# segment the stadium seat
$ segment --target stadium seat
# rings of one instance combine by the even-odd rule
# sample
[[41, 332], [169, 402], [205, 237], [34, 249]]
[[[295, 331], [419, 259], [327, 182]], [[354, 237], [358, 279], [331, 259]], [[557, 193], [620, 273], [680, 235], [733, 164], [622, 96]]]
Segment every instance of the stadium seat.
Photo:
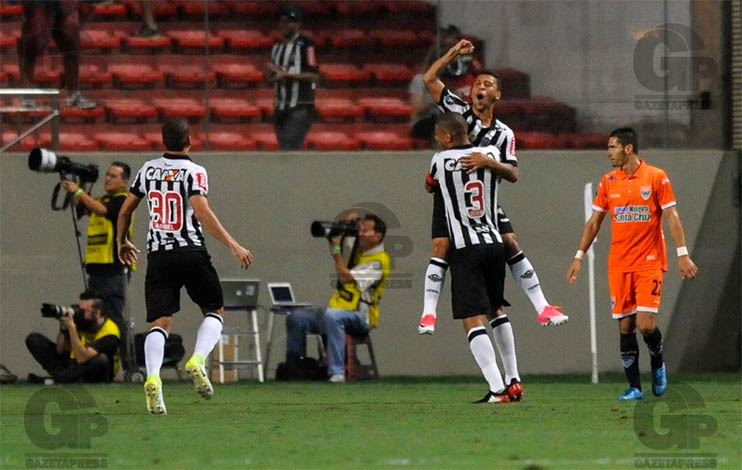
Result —
[[[344, 370], [344, 374], [347, 381], [352, 381], [360, 379], [375, 379], [379, 378], [379, 373], [372, 344], [371, 339], [369, 334], [361, 337], [356, 337], [349, 335], [345, 335], [346, 354]], [[368, 349], [368, 353], [370, 364], [361, 364], [358, 358], [356, 349], [358, 345], [366, 345]]]
[[335, 6], [334, 2], [326, 0], [321, 1], [301, 2], [298, 5], [302, 12], [305, 18], [310, 18], [320, 16], [325, 16], [330, 14], [335, 11]]
[[234, 86], [243, 86], [249, 84], [261, 83], [265, 80], [263, 71], [257, 69], [254, 65], [245, 63], [225, 63], [223, 64], [215, 64], [211, 67], [218, 77], [220, 87], [227, 88]]
[[109, 65], [108, 69], [113, 75], [116, 86], [122, 88], [134, 88], [151, 87], [160, 84], [164, 81], [164, 72], [155, 69], [151, 66], [146, 64], [140, 64], [122, 63], [120, 64], [113, 64]]
[[336, 8], [337, 13], [341, 16], [345, 16], [368, 15], [377, 13], [381, 10], [382, 6], [379, 2], [370, 0], [345, 0], [337, 3]]
[[[18, 143], [11, 147], [10, 147], [9, 151], [29, 151], [37, 147], [37, 139], [35, 134], [30, 134], [23, 139]], [[2, 145], [5, 145], [14, 139], [18, 136], [18, 132], [11, 130], [3, 130], [2, 135]]]
[[[205, 2], [202, 0], [186, 0], [177, 2], [183, 15], [187, 17], [194, 17], [194, 19], [203, 19], [206, 9]], [[229, 3], [221, 0], [210, 0], [208, 3], [208, 8], [209, 16], [223, 16], [229, 13], [230, 9]]]
[[257, 146], [256, 142], [252, 139], [243, 135], [242, 133], [235, 132], [212, 130], [207, 137], [211, 149], [218, 150], [237, 150], [248, 151], [255, 150]]
[[368, 35], [384, 47], [417, 47], [425, 44], [424, 39], [419, 38], [417, 34], [410, 30], [401, 30], [378, 29], [369, 31]]
[[388, 0], [383, 2], [382, 2], [385, 9], [392, 14], [406, 14], [425, 15], [429, 15], [433, 13], [435, 8], [432, 3], [420, 0]]
[[[144, 131], [143, 138], [148, 141], [152, 149], [159, 149], [164, 148], [162, 140], [162, 131], [158, 128]], [[191, 150], [194, 151], [199, 151], [205, 149], [205, 140], [202, 133], [197, 129], [191, 128], [190, 132]]]
[[101, 69], [98, 65], [92, 64], [82, 64], [79, 68], [79, 83], [82, 85], [87, 85], [96, 88], [109, 87], [113, 79], [113, 75], [110, 71]]
[[567, 147], [565, 139], [545, 132], [519, 132], [516, 136], [516, 145], [522, 149], [561, 149]]
[[[156, 2], [152, 2], [153, 13], [156, 19], [161, 20], [167, 20], [176, 18], [178, 15], [177, 3], [158, 1]], [[138, 18], [142, 16], [143, 12], [140, 0], [126, 0], [125, 3], [131, 15]]]
[[9, 75], [5, 72], [1, 70], [0, 71], [0, 86], [6, 87], [9, 86]]
[[279, 149], [278, 142], [274, 132], [266, 131], [261, 131], [257, 132], [250, 132], [249, 134], [252, 139], [254, 139], [258, 146], [261, 150], [274, 151]]
[[347, 119], [362, 118], [364, 115], [364, 107], [354, 104], [350, 99], [344, 98], [317, 98], [315, 101], [315, 108], [317, 115], [324, 120], [341, 119]]
[[365, 34], [363, 30], [357, 29], [344, 29], [346, 30], [328, 31], [329, 41], [334, 47], [342, 48], [363, 47], [371, 46], [375, 43], [374, 39]]
[[360, 148], [360, 146], [358, 142], [344, 133], [336, 131], [310, 131], [305, 141], [307, 147], [317, 150], [356, 150]]
[[120, 151], [145, 151], [151, 149], [150, 143], [139, 135], [133, 132], [125, 132], [105, 131], [95, 133], [94, 139], [101, 150]]
[[106, 111], [103, 106], [100, 105], [91, 109], [82, 109], [75, 107], [61, 107], [60, 112], [62, 119], [65, 123], [82, 122], [86, 123], [103, 122], [105, 119]]
[[[59, 134], [59, 149], [65, 151], [98, 151], [98, 145], [87, 135], [81, 132], [73, 132], [61, 131]], [[41, 147], [51, 147], [52, 142], [51, 133], [49, 132], [43, 132], [38, 137], [37, 144]]]
[[189, 65], [191, 64], [177, 65], [161, 64], [158, 68], [165, 73], [167, 83], [173, 87], [196, 87], [201, 88], [206, 80], [211, 85], [216, 85], [216, 73], [212, 70], [207, 72], [202, 65]]
[[362, 98], [357, 101], [362, 106], [363, 106], [370, 117], [381, 118], [408, 118], [412, 115], [413, 111], [412, 107], [398, 98]]
[[273, 117], [275, 113], [275, 102], [273, 98], [266, 97], [256, 98], [255, 103], [259, 108], [261, 112], [264, 117], [269, 118]]
[[414, 147], [414, 143], [411, 138], [389, 131], [363, 131], [355, 134], [354, 137], [365, 149], [384, 150], [409, 150]]
[[112, 20], [124, 20], [128, 15], [126, 4], [113, 2], [111, 3], [97, 3], [93, 5], [92, 14], [95, 20], [99, 21]]
[[121, 37], [117, 36], [106, 30], [91, 29], [80, 31], [80, 45], [82, 49], [87, 50], [93, 49], [101, 51], [109, 51], [113, 49], [119, 49], [122, 41]]
[[23, 13], [23, 9], [22, 4], [11, 4], [3, 2], [4, 3], [0, 3], [0, 17], [5, 21], [15, 17], [20, 17]]
[[147, 37], [129, 36], [122, 39], [123, 43], [130, 52], [157, 52], [164, 51], [170, 48], [173, 40], [167, 36], [160, 35], [160, 36]]
[[202, 52], [208, 43], [211, 53], [220, 51], [224, 45], [224, 40], [220, 37], [210, 33], [208, 36], [204, 30], [171, 30], [165, 34], [172, 39], [174, 44], [181, 50], [194, 50], [194, 52]]
[[264, 1], [255, 1], [231, 0], [231, 6], [234, 12], [241, 15], [260, 17], [273, 16], [279, 13], [281, 6], [278, 2]]
[[0, 49], [14, 50], [17, 44], [19, 36], [10, 32], [4, 31], [0, 31]]
[[414, 72], [410, 68], [403, 64], [365, 64], [362, 69], [372, 74], [377, 82], [398, 82], [409, 83], [414, 76]]
[[270, 37], [257, 30], [219, 30], [217, 35], [224, 40], [231, 50], [270, 48], [275, 41]]
[[121, 120], [131, 120], [140, 121], [157, 118], [158, 112], [156, 108], [146, 103], [139, 99], [112, 99], [104, 101], [104, 105], [109, 117], [109, 121], [114, 122]]
[[5, 75], [8, 82], [17, 84], [21, 82], [20, 75], [19, 66], [16, 64], [3, 64], [0, 68]]
[[[44, 87], [58, 88], [59, 87], [62, 75], [62, 71], [57, 69], [50, 69], [40, 64], [34, 69], [33, 80], [34, 82], [43, 88]], [[5, 63], [0, 66], [0, 70], [7, 74], [7, 79], [11, 82], [16, 84], [21, 82], [20, 71], [17, 63]]]
[[261, 118], [261, 111], [259, 107], [250, 103], [246, 100], [231, 98], [209, 98], [209, 105], [211, 116], [223, 121], [223, 120], [236, 119], [240, 120]]
[[199, 119], [204, 117], [206, 113], [205, 107], [192, 98], [156, 98], [151, 101], [164, 118], [179, 117], [191, 119]]
[[319, 69], [322, 76], [331, 84], [334, 82], [359, 83], [364, 82], [368, 82], [370, 77], [370, 73], [357, 67], [357, 66], [349, 64], [320, 64]]

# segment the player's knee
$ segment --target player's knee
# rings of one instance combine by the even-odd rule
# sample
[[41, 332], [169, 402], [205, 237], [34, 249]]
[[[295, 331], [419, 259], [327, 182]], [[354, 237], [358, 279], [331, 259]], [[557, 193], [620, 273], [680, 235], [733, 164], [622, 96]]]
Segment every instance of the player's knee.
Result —
[[654, 325], [638, 325], [638, 329], [640, 333], [644, 336], [651, 334], [656, 328], [656, 326]]
[[155, 328], [160, 328], [164, 330], [169, 333], [170, 328], [172, 323], [172, 317], [161, 317], [157, 319], [150, 323], [150, 329]]
[[432, 247], [431, 256], [442, 259], [446, 259], [450, 246], [450, 242], [448, 238], [434, 238], [432, 241]]

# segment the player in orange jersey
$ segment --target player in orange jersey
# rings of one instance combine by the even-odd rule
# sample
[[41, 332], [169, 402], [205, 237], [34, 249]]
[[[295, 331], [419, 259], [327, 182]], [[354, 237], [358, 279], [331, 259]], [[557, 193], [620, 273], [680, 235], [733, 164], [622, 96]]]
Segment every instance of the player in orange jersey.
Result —
[[608, 272], [613, 318], [618, 320], [622, 361], [630, 387], [618, 400], [631, 401], [643, 398], [638, 365], [639, 353], [635, 330], [637, 326], [650, 352], [654, 395], [661, 396], [667, 388], [667, 378], [663, 355], [662, 337], [656, 319], [660, 304], [663, 275], [667, 269], [666, 250], [661, 220], [666, 220], [676, 247], [681, 279], [693, 279], [699, 270], [689, 256], [683, 227], [676, 208], [676, 200], [668, 177], [664, 170], [650, 165], [638, 156], [637, 134], [632, 128], [620, 128], [613, 131], [608, 141], [607, 155], [614, 169], [602, 177], [593, 204], [593, 214], [585, 225], [576, 255], [567, 273], [567, 282], [574, 285], [582, 266], [582, 258], [593, 242], [606, 215], [610, 213], [612, 236], [608, 265]]

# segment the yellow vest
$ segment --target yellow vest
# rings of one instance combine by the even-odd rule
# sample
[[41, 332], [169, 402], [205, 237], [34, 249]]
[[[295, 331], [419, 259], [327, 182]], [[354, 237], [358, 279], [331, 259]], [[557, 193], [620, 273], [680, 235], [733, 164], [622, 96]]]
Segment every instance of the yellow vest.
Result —
[[387, 281], [390, 271], [390, 259], [387, 253], [383, 249], [383, 244], [375, 249], [356, 255], [353, 265], [358, 266], [376, 261], [381, 264], [382, 278], [368, 288], [364, 296], [355, 282], [347, 283], [335, 291], [329, 302], [329, 308], [342, 309], [352, 311], [362, 311], [363, 314], [367, 313], [367, 319], [370, 328], [374, 328], [378, 325], [379, 317], [379, 303]]
[[[91, 212], [88, 228], [85, 264], [114, 264], [114, 257], [116, 240], [114, 238], [114, 222], [105, 217]], [[128, 194], [125, 192], [118, 192], [112, 195], [106, 194], [96, 199], [103, 204], [112, 198]], [[133, 224], [129, 227], [129, 237], [131, 237]], [[132, 272], [135, 268], [132, 265]]]
[[[107, 317], [100, 329], [95, 333], [81, 333], [80, 338], [81, 343], [85, 348], [86, 345], [94, 342], [108, 335], [114, 335], [115, 337], [120, 339], [120, 331], [118, 325], [112, 320]], [[119, 355], [118, 348], [113, 358], [114, 370], [114, 374], [119, 370]], [[75, 359], [74, 349], [70, 353], [70, 358]]]

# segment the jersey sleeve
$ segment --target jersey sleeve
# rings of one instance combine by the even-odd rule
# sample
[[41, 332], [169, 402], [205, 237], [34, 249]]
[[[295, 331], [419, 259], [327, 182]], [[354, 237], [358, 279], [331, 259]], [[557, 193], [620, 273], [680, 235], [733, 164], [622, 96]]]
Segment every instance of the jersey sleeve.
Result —
[[309, 72], [313, 73], [318, 71], [318, 66], [317, 66], [315, 45], [312, 41], [307, 39], [305, 42], [305, 46], [303, 52], [302, 63], [300, 67], [301, 68], [300, 72]]
[[592, 208], [597, 211], [602, 212], [607, 212], [609, 208], [608, 203], [607, 190], [607, 178], [604, 176], [599, 183], [596, 197], [593, 201]]
[[441, 110], [445, 112], [453, 112], [463, 114], [470, 109], [470, 105], [458, 96], [452, 92], [447, 87], [443, 89], [438, 105]]
[[206, 171], [203, 167], [197, 167], [191, 171], [187, 177], [187, 194], [190, 199], [191, 196], [198, 195], [207, 197], [208, 193], [208, 179]]
[[500, 148], [500, 161], [504, 163], [510, 164], [514, 166], [518, 166], [518, 162], [516, 154], [516, 141], [514, 133], [511, 129], [507, 129], [505, 133], [505, 137], [502, 144]]
[[144, 179], [144, 166], [137, 173], [133, 182], [130, 188], [130, 192], [141, 199], [145, 196], [145, 191], [146, 191]]
[[[436, 154], [432, 157], [430, 169], [426, 177], [426, 181], [433, 187], [437, 182], [439, 177], [439, 170], [440, 162], [438, 158], [438, 154]], [[431, 183], [431, 179], [433, 180]]]
[[654, 191], [656, 195], [658, 205], [664, 210], [676, 205], [676, 199], [668, 176], [664, 170], [660, 170], [656, 176], [655, 181], [655, 186]]

